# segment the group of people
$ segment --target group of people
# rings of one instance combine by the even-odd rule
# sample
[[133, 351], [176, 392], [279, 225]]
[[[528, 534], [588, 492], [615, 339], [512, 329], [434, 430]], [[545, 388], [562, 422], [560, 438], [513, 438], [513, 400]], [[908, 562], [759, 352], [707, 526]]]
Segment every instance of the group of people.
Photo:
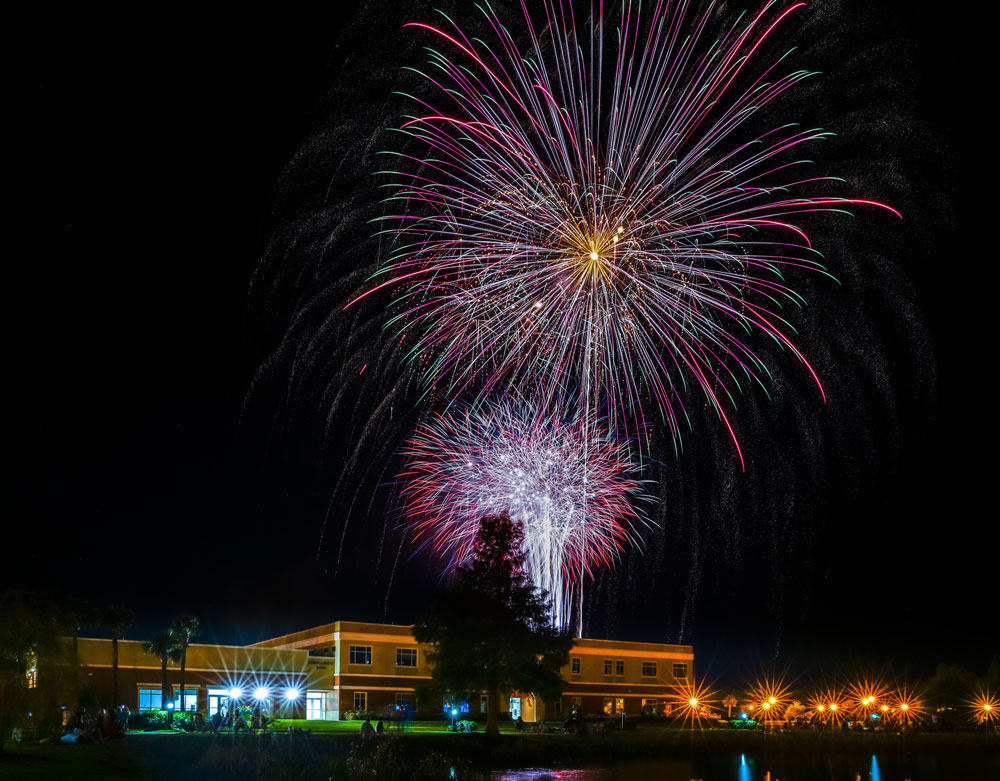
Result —
[[370, 719], [366, 719], [361, 728], [361, 737], [366, 740], [376, 738], [385, 735], [385, 729], [383, 721], [378, 721], [376, 726], [372, 726]]
[[207, 725], [200, 713], [196, 715], [194, 728], [196, 732], [207, 730], [218, 734], [224, 727], [228, 726], [236, 733], [247, 732], [251, 733], [262, 732], [267, 732], [269, 720], [262, 708], [258, 705], [252, 711], [249, 725], [240, 708], [225, 709], [221, 708], [216, 711]]
[[126, 706], [122, 705], [118, 710], [102, 708], [95, 714], [88, 712], [86, 707], [82, 706], [71, 716], [67, 716], [64, 721], [65, 732], [59, 740], [64, 743], [102, 743], [106, 740], [120, 738], [127, 734], [130, 711]]

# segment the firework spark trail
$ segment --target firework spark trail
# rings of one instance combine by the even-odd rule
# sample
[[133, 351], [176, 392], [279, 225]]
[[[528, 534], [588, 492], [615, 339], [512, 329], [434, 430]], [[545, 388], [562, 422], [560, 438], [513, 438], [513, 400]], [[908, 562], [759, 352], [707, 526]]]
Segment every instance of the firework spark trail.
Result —
[[487, 3], [482, 9], [498, 43], [491, 48], [456, 26], [409, 25], [442, 41], [442, 50], [428, 49], [431, 69], [423, 74], [444, 98], [440, 106], [413, 97], [421, 112], [400, 127], [430, 150], [420, 158], [396, 153], [407, 173], [391, 172], [389, 203], [399, 203], [400, 212], [386, 217], [388, 231], [400, 238], [395, 250], [353, 303], [382, 289], [396, 290], [389, 325], [412, 340], [409, 352], [426, 390], [436, 386], [452, 397], [470, 392], [485, 400], [499, 384], [519, 387], [544, 383], [549, 404], [568, 386], [588, 389], [579, 401], [584, 410], [607, 408], [608, 428], [645, 427], [641, 401], [653, 398], [677, 446], [686, 416], [682, 395], [693, 380], [736, 440], [729, 416], [745, 382], [764, 383], [770, 372], [749, 335], [759, 332], [800, 359], [819, 385], [819, 378], [787, 334], [794, 329], [781, 310], [804, 303], [783, 277], [787, 268], [826, 272], [805, 231], [791, 220], [810, 212], [846, 212], [851, 205], [892, 208], [871, 200], [797, 193], [827, 187], [836, 177], [800, 175], [799, 149], [831, 134], [787, 123], [763, 132], [748, 131], [748, 124], [763, 108], [811, 74], [803, 69], [777, 75], [785, 58], [759, 63], [759, 50], [775, 29], [804, 4], [766, 3], [757, 15], [739, 19], [713, 43], [706, 39], [711, 8], [689, 25], [689, 3], [656, 3], [649, 20], [625, 1], [616, 34], [606, 36], [603, 6], [585, 25], [562, 0], [543, 0], [545, 23], [539, 28], [522, 2], [529, 37], [526, 55]]
[[404, 481], [402, 495], [416, 536], [450, 557], [451, 566], [461, 565], [467, 558], [482, 516], [507, 513], [523, 527], [529, 574], [535, 586], [548, 592], [553, 602], [552, 613], [556, 626], [568, 625], [574, 588], [579, 587], [581, 575], [613, 562], [626, 543], [635, 540], [636, 527], [648, 522], [635, 502], [652, 500], [634, 474], [638, 470], [627, 446], [601, 428], [592, 426], [585, 440], [580, 416], [540, 415], [534, 404], [504, 402], [490, 409], [469, 405], [453, 405], [447, 414], [434, 414], [419, 426], [402, 451], [410, 460], [401, 477]]

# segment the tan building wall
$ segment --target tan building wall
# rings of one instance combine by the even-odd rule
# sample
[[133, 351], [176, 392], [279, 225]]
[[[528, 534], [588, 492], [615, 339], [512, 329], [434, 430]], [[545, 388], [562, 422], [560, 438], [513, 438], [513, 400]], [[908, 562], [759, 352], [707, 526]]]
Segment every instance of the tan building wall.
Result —
[[[411, 626], [339, 621], [245, 646], [193, 644], [188, 648], [185, 688], [196, 691], [198, 711], [209, 712], [209, 694], [240, 687], [249, 701], [257, 686], [268, 689], [270, 712], [300, 719], [307, 715], [306, 697], [310, 700], [308, 715], [339, 719], [352, 710], [374, 711], [384, 718], [398, 717], [415, 708], [417, 690], [431, 683], [431, 668], [427, 660], [427, 648], [414, 640]], [[565, 685], [561, 699], [541, 703], [528, 693], [513, 693], [499, 704], [502, 713], [518, 707], [524, 721], [566, 718], [574, 708], [582, 715], [659, 715], [667, 711], [679, 688], [692, 680], [694, 659], [692, 646], [624, 642], [584, 638], [575, 640], [569, 663], [561, 670]], [[141, 641], [119, 641], [119, 700], [135, 711], [139, 706], [139, 689], [160, 689], [161, 661], [144, 650]], [[111, 640], [79, 638], [80, 662], [103, 703], [110, 703], [112, 651]], [[471, 716], [484, 713], [485, 692], [466, 705]], [[168, 684], [179, 687], [180, 664], [168, 665]], [[443, 703], [423, 703], [425, 714], [443, 714]], [[295, 702], [285, 701], [282, 693], [294, 688], [303, 695]]]

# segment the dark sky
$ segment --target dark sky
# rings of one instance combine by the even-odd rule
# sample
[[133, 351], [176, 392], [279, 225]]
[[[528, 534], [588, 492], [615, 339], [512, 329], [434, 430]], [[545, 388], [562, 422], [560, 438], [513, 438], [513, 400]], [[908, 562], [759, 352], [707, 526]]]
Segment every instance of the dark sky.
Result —
[[[409, 622], [417, 618], [435, 584], [434, 562], [400, 549], [383, 490], [369, 511], [356, 511], [339, 546], [348, 499], [333, 492], [348, 442], [318, 435], [323, 418], [301, 402], [277, 403], [288, 386], [280, 371], [268, 373], [245, 405], [254, 378], [287, 321], [287, 304], [251, 297], [251, 279], [273, 235], [305, 201], [299, 194], [328, 170], [303, 171], [301, 148], [339, 122], [354, 123], [350, 80], [386, 29], [397, 30], [403, 16], [372, 4], [343, 15], [159, 16], [145, 9], [131, 19], [85, 14], [33, 19], [21, 66], [16, 157], [24, 169], [14, 232], [27, 240], [10, 245], [9, 399], [12, 506], [5, 523], [2, 586], [56, 587], [100, 604], [125, 603], [138, 613], [137, 638], [185, 610], [203, 617], [207, 639], [244, 642], [338, 618]], [[967, 256], [959, 107], [951, 57], [926, 55], [958, 50], [957, 21], [903, 16], [908, 4], [884, 4], [863, 13], [853, 4], [837, 17], [840, 40], [872, 40], [873, 29], [908, 59], [899, 76], [901, 110], [882, 129], [902, 151], [895, 185], [922, 226], [907, 225], [884, 285], [905, 287], [878, 348], [891, 390], [892, 442], [882, 447], [879, 403], [833, 404], [818, 414], [836, 419], [837, 431], [867, 427], [875, 444], [817, 460], [828, 491], [788, 515], [793, 531], [772, 529], [767, 541], [748, 536], [746, 556], [702, 555], [696, 591], [681, 556], [645, 557], [651, 585], [605, 586], [595, 601], [594, 633], [633, 639], [674, 640], [680, 628], [673, 604], [679, 592], [694, 594], [684, 638], [717, 673], [774, 663], [800, 671], [821, 657], [923, 670], [941, 660], [981, 667], [999, 645], [988, 616], [996, 593], [996, 555], [991, 546], [989, 385], [977, 356], [985, 339], [977, 312], [991, 283], [972, 268], [986, 259]], [[679, 466], [671, 486], [699, 473], [700, 486], [669, 498], [671, 508], [700, 503], [709, 489], [704, 471]], [[688, 509], [684, 523], [705, 524], [704, 540], [718, 539], [718, 522]], [[780, 480], [764, 461], [736, 481]], [[328, 142], [326, 167], [353, 162]], [[802, 516], [815, 517], [816, 530], [801, 536]], [[783, 534], [789, 541], [791, 554], [774, 551]], [[795, 554], [786, 579], [772, 577]]]

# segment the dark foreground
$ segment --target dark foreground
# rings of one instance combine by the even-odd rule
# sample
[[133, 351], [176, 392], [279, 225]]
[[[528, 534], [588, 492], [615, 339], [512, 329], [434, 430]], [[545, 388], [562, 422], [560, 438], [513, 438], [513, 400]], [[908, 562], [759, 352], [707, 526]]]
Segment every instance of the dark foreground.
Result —
[[[381, 779], [480, 779], [492, 770], [532, 767], [561, 768], [624, 768], [637, 760], [677, 763], [683, 768], [727, 766], [745, 754], [758, 770], [741, 776], [738, 770], [702, 772], [705, 781], [736, 779], [763, 777], [764, 768], [775, 768], [776, 779], [817, 778], [815, 767], [831, 768], [822, 778], [845, 778], [839, 758], [877, 756], [884, 767], [916, 769], [911, 778], [979, 779], [1000, 778], [1000, 736], [977, 734], [908, 735], [787, 733], [773, 734], [721, 731], [622, 732], [605, 735], [503, 735], [493, 741], [482, 735], [420, 734], [393, 735], [366, 744], [352, 734], [246, 736], [242, 735], [134, 734], [122, 740], [101, 745], [9, 745], [0, 760], [0, 779], [270, 779], [304, 781], [346, 780], [362, 777]], [[884, 771], [884, 781], [895, 781], [894, 775]], [[777, 774], [778, 767], [799, 769]]]

